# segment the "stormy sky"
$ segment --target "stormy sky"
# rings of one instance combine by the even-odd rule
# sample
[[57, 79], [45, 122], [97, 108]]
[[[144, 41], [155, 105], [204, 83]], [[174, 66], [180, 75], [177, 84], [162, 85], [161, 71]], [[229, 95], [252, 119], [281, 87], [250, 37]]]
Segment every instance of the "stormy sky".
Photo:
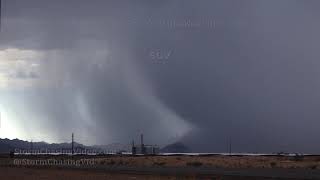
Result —
[[320, 26], [319, 1], [271, 0], [203, 0], [199, 1], [183, 0], [103, 0], [86, 1], [82, 0], [27, 0], [2, 0], [2, 14], [0, 38], [0, 104], [1, 118], [0, 137], [19, 138], [27, 140], [57, 142], [69, 141], [71, 132], [75, 132], [77, 141], [86, 144], [130, 143], [132, 139], [138, 140], [139, 133], [144, 132], [146, 143], [163, 145], [177, 141], [184, 142], [195, 151], [204, 152], [227, 152], [230, 141], [234, 152], [277, 152], [281, 151], [313, 153], [320, 153], [320, 146], [318, 142], [320, 122]]

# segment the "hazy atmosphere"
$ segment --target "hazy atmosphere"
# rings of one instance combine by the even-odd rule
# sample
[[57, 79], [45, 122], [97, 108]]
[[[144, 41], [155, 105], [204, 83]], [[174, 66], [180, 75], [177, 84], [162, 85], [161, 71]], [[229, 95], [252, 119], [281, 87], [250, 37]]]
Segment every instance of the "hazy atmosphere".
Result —
[[118, 143], [128, 144], [134, 139], [138, 140], [139, 134], [144, 132], [146, 143], [164, 145], [179, 141], [188, 145], [194, 152], [226, 152], [230, 143], [234, 152], [276, 152], [281, 151], [315, 153], [320, 153], [319, 135], [320, 117], [320, 15], [319, 9], [320, 1], [314, 0], [305, 1], [291, 0], [244, 0], [240, 1], [228, 0], [203, 0], [199, 1], [183, 0], [89, 0], [26, 0], [2, 0], [0, 43], [0, 109], [1, 115], [0, 138], [16, 138], [27, 140], [53, 142], [63, 142], [70, 141], [71, 132], [75, 133], [76, 141], [88, 145]]

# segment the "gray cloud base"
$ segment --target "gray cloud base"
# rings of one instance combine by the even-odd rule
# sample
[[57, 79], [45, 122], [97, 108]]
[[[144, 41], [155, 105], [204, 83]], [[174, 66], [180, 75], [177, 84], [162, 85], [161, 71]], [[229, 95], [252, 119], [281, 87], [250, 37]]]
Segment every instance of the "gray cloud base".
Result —
[[320, 4], [316, 1], [243, 1], [239, 2], [229, 1], [140, 1], [135, 3], [128, 1], [54, 1], [22, 1], [4, 1], [3, 24], [0, 43], [2, 48], [14, 47], [44, 51], [57, 52], [56, 56], [49, 54], [41, 65], [42, 71], [38, 77], [58, 84], [58, 87], [44, 90], [35, 89], [36, 101], [32, 103], [35, 113], [47, 113], [51, 124], [61, 132], [58, 136], [67, 136], [68, 129], [73, 128], [84, 131], [84, 137], [99, 143], [114, 141], [127, 142], [141, 131], [145, 132], [151, 141], [162, 144], [169, 142], [171, 137], [183, 133], [190, 127], [194, 130], [182, 136], [181, 140], [192, 146], [195, 151], [227, 151], [230, 138], [234, 151], [251, 152], [295, 151], [315, 153], [319, 147], [316, 143], [318, 135], [319, 115], [318, 106], [320, 101], [318, 93], [320, 89], [319, 72], [319, 30], [318, 13], [314, 7]]

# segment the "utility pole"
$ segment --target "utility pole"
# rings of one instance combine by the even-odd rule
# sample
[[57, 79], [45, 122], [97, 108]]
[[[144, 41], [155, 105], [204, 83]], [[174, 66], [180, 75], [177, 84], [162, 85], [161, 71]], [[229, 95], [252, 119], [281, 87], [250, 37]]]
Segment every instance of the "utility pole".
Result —
[[136, 153], [136, 148], [134, 143], [134, 139], [132, 142], [132, 155], [135, 155]]
[[144, 142], [143, 135], [142, 133], [140, 137], [141, 143], [141, 153], [144, 154], [145, 154], [145, 149]]
[[30, 149], [31, 147], [31, 154], [33, 154], [33, 141], [32, 139], [30, 143], [32, 143], [29, 145], [31, 145]]
[[229, 139], [229, 154], [231, 157], [232, 152], [232, 148], [231, 137]]
[[74, 153], [74, 133], [72, 133], [72, 156]]

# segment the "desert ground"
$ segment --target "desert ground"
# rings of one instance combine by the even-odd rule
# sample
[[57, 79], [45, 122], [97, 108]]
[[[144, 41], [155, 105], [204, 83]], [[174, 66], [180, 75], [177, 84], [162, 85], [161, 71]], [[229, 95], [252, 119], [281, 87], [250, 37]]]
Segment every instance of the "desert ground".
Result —
[[[220, 155], [202, 156], [137, 156], [119, 155], [97, 156], [57, 156], [44, 155], [40, 156], [16, 156], [14, 157], [0, 156], [0, 179], [24, 179], [28, 180], [39, 179], [43, 180], [60, 179], [86, 179], [90, 180], [109, 179], [115, 180], [130, 179], [148, 179], [152, 180], [159, 179], [220, 179], [320, 179], [320, 156], [224, 156]], [[77, 164], [53, 164], [36, 164], [33, 162], [43, 160], [45, 161], [49, 159], [59, 161], [71, 160], [81, 162]], [[82, 159], [91, 160], [89, 164], [83, 163]]]
[[182, 177], [150, 175], [126, 174], [120, 174], [108, 173], [89, 171], [78, 170], [56, 169], [29, 168], [7, 167], [0, 167], [0, 179], [3, 180], [22, 180], [20, 179], [29, 180], [68, 180], [72, 179], [79, 180], [118, 180], [124, 180], [128, 179], [137, 180], [142, 179], [149, 180], [182, 179], [195, 179], [191, 177]]
[[292, 169], [296, 168], [309, 169], [320, 169], [320, 156], [294, 156], [290, 157], [286, 156], [223, 156], [217, 155], [215, 156], [138, 156], [130, 157], [122, 156], [112, 156], [105, 158], [97, 158], [95, 162], [99, 164], [116, 165], [139, 166], [153, 166], [176, 167], [182, 167], [186, 166], [195, 167], [206, 166], [204, 167], [227, 168], [288, 168]]

